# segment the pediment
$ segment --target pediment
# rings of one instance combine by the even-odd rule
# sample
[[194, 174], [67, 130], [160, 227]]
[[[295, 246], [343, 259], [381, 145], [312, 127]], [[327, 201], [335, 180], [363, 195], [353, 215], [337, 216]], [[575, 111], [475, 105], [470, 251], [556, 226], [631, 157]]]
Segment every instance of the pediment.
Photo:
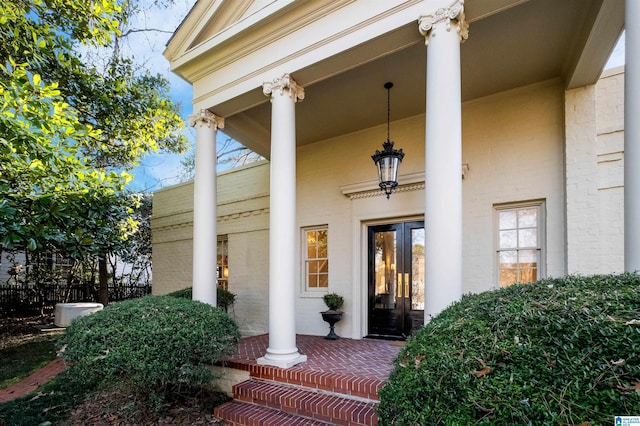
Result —
[[164, 55], [170, 60], [183, 54], [224, 31], [275, 2], [277, 0], [219, 0], [207, 1], [199, 0], [181, 23], [168, 43]]

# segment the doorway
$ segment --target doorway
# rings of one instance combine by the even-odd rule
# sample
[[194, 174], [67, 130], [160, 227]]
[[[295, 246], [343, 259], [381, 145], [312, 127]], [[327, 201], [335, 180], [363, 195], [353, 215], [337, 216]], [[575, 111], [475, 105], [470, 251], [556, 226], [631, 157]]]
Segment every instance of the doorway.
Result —
[[368, 227], [368, 337], [403, 339], [424, 323], [424, 270], [425, 234], [423, 221], [414, 221], [372, 226]]

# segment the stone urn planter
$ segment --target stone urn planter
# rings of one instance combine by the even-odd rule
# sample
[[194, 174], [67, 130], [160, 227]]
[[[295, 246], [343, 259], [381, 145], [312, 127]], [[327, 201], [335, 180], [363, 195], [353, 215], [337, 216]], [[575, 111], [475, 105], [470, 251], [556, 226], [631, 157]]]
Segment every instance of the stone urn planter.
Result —
[[344, 301], [343, 297], [335, 293], [329, 293], [325, 295], [324, 294], [323, 299], [326, 305], [329, 309], [327, 311], [321, 312], [322, 317], [325, 322], [329, 323], [330, 328], [330, 332], [324, 339], [331, 340], [336, 340], [340, 338], [335, 332], [334, 327], [337, 322], [341, 320], [343, 313], [340, 309], [343, 305]]

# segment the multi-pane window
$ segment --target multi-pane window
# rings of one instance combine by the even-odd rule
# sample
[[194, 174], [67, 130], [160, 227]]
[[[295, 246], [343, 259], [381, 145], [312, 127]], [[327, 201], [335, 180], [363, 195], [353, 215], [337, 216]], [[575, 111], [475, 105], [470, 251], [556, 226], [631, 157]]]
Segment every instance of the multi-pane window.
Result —
[[321, 227], [307, 228], [303, 230], [305, 250], [304, 261], [304, 272], [306, 284], [306, 290], [316, 290], [328, 288], [328, 276], [329, 272], [328, 261], [328, 228], [325, 226]]
[[541, 278], [543, 274], [543, 266], [542, 262], [543, 256], [543, 201], [516, 205], [506, 205], [496, 206], [497, 224], [497, 252], [498, 278], [500, 287], [505, 287], [518, 282], [522, 283], [533, 282]]
[[224, 236], [218, 236], [217, 243], [217, 285], [223, 289], [228, 290], [228, 279], [229, 275], [228, 260], [228, 238], [225, 234]]

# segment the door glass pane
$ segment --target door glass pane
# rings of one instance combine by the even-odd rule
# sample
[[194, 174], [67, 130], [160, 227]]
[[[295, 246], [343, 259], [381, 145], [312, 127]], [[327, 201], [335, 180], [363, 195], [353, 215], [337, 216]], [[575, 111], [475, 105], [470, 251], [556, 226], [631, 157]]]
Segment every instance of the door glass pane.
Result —
[[411, 229], [411, 304], [411, 310], [424, 310], [424, 305], [425, 301], [424, 296], [424, 287], [425, 281], [424, 277], [425, 273], [424, 265], [425, 261], [425, 233], [424, 228]]
[[381, 309], [393, 309], [395, 305], [396, 281], [396, 262], [397, 258], [396, 245], [396, 231], [388, 231], [384, 232], [375, 232], [375, 262], [374, 266], [375, 270], [375, 307]]

